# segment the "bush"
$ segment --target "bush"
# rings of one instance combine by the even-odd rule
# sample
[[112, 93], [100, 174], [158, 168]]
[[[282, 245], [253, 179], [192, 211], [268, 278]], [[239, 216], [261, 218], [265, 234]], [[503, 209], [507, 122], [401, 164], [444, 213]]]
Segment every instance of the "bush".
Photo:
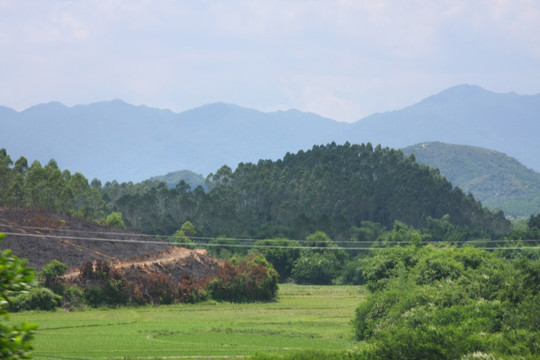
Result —
[[378, 250], [374, 256], [361, 261], [361, 265], [362, 275], [368, 289], [373, 292], [383, 290], [390, 281], [405, 273], [416, 264], [418, 255], [415, 247], [396, 247]]
[[165, 304], [171, 304], [174, 302], [178, 289], [178, 285], [173, 283], [170, 279], [170, 276], [159, 273], [153, 273], [149, 274], [145, 274], [138, 276], [132, 281], [132, 285], [130, 291], [130, 297], [132, 302], [138, 304], [150, 304], [154, 305]]
[[112, 212], [111, 214], [107, 216], [105, 223], [109, 226], [122, 229], [126, 229], [125, 223], [124, 223], [122, 215], [120, 212]]
[[68, 269], [67, 265], [57, 260], [53, 260], [44, 266], [39, 274], [39, 277], [43, 283], [44, 286], [59, 294], [63, 293], [63, 283], [61, 279], [61, 275], [62, 277]]
[[192, 276], [188, 275], [184, 275], [181, 280], [178, 286], [178, 291], [176, 297], [177, 301], [185, 303], [196, 303], [202, 301], [208, 300], [208, 295], [204, 288], [204, 280], [202, 283], [198, 281]]
[[379, 255], [363, 264], [362, 272], [371, 274], [373, 283], [371, 297], [356, 309], [356, 315], [353, 322], [357, 338], [370, 344], [365, 349], [366, 358], [403, 359], [459, 359], [463, 357], [472, 358], [475, 353], [487, 354], [493, 357], [534, 359], [538, 357], [540, 350], [537, 339], [540, 331], [540, 301], [538, 297], [538, 261], [522, 259], [508, 263], [483, 250], [467, 248], [436, 248], [429, 246], [415, 250], [414, 261], [408, 263], [403, 256], [404, 250], [396, 251], [400, 256], [382, 260]]
[[292, 277], [297, 284], [304, 284], [327, 285], [332, 283], [332, 281], [336, 275], [336, 271], [334, 263], [324, 255], [318, 253], [314, 253], [309, 255], [305, 255], [299, 258], [294, 264], [292, 272]]
[[53, 311], [61, 305], [62, 298], [49, 289], [41, 287], [32, 288], [28, 293], [21, 294], [11, 299], [9, 306], [9, 311], [17, 312], [20, 311], [36, 310]]
[[[284, 282], [291, 276], [293, 264], [300, 256], [300, 242], [283, 239], [270, 239], [268, 240], [260, 240], [254, 243], [256, 246], [260, 246], [260, 248], [254, 248], [252, 253], [262, 253], [263, 255], [279, 274], [279, 278], [280, 282]], [[279, 248], [266, 247], [268, 246], [278, 246]]]
[[[9, 319], [6, 307], [10, 298], [30, 289], [34, 276], [34, 270], [26, 266], [26, 260], [22, 260], [12, 254], [11, 250], [4, 250], [0, 252], [0, 357], [13, 359], [30, 357], [29, 353], [32, 348], [31, 341], [37, 325], [26, 323], [19, 325], [7, 324], [3, 323]], [[0, 232], [0, 243], [5, 236]]]
[[127, 304], [129, 300], [128, 288], [128, 284], [122, 271], [113, 267], [106, 261], [97, 260], [95, 264], [88, 262], [80, 267], [79, 283], [82, 284], [84, 298], [87, 304], [93, 307], [104, 305], [114, 305], [114, 306]]
[[220, 300], [236, 302], [261, 301], [270, 301], [275, 299], [277, 292], [279, 275], [261, 254], [254, 256], [248, 256], [245, 260], [240, 262], [236, 265], [231, 261], [227, 261], [218, 271], [215, 278], [208, 283], [206, 288], [212, 298], [216, 300]]
[[362, 260], [357, 258], [347, 262], [344, 268], [340, 278], [339, 283], [342, 284], [363, 285], [365, 283], [362, 272], [361, 263], [362, 265]]
[[83, 291], [79, 288], [75, 286], [65, 286], [63, 290], [62, 299], [62, 307], [66, 309], [70, 310], [74, 308], [81, 309], [83, 304], [84, 296]]

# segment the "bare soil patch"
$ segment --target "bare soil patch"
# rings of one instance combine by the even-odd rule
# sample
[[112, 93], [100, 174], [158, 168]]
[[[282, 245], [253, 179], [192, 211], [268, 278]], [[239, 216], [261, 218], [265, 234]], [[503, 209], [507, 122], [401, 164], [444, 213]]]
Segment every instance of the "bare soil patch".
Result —
[[185, 274], [193, 275], [198, 278], [205, 278], [215, 273], [221, 264], [218, 260], [207, 254], [206, 250], [191, 250], [175, 247], [165, 241], [146, 235], [120, 229], [113, 228], [71, 216], [56, 214], [37, 209], [0, 208], [0, 232], [7, 235], [0, 245], [0, 249], [11, 249], [15, 255], [28, 260], [28, 265], [39, 271], [46, 264], [55, 259], [68, 265], [70, 269], [67, 276], [74, 276], [78, 273], [77, 268], [89, 261], [104, 260], [110, 261], [113, 266], [121, 269], [127, 274], [160, 272], [169, 275], [174, 279], [179, 279]]

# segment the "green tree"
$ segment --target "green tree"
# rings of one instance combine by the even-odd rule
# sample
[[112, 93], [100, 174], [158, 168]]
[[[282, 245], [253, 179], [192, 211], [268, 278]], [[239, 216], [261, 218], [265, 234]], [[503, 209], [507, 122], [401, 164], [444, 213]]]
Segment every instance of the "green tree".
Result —
[[254, 253], [262, 253], [267, 260], [275, 269], [279, 274], [279, 278], [280, 282], [284, 282], [291, 276], [294, 262], [300, 257], [300, 250], [301, 246], [299, 242], [286, 239], [276, 238], [278, 239], [257, 240], [254, 245], [257, 246], [251, 251]]
[[[0, 253], [0, 359], [19, 359], [30, 358], [31, 342], [35, 330], [38, 326], [25, 323], [19, 326], [5, 324], [4, 321], [8, 320], [8, 314], [6, 307], [9, 303], [10, 298], [22, 292], [28, 291], [34, 276], [33, 270], [25, 266], [25, 261], [19, 259], [12, 254], [10, 250], [5, 250]], [[6, 235], [0, 233], [0, 243]]]
[[197, 233], [195, 226], [189, 221], [187, 221], [181, 226], [180, 230], [185, 236], [189, 238], [194, 237]]
[[8, 190], [11, 180], [12, 172], [10, 166], [13, 164], [11, 159], [7, 153], [5, 149], [0, 149], [0, 204], [6, 204], [7, 199], [8, 195]]
[[126, 229], [126, 227], [123, 220], [122, 214], [119, 212], [113, 212], [107, 216], [106, 220], [106, 224], [109, 226], [118, 228], [122, 229]]
[[190, 249], [195, 249], [195, 244], [191, 237], [196, 236], [197, 232], [194, 225], [190, 221], [186, 221], [181, 227], [180, 229], [175, 232], [169, 240], [170, 241], [181, 246]]
[[530, 228], [535, 228], [540, 229], [540, 214], [536, 214], [538, 215], [532, 215], [529, 219], [528, 224]]
[[52, 290], [57, 293], [62, 294], [63, 292], [63, 284], [61, 278], [65, 273], [69, 267], [67, 265], [57, 260], [53, 260], [45, 265], [42, 269], [39, 275], [40, 280], [42, 281], [44, 286]]
[[[385, 280], [384, 286], [371, 286], [372, 294], [357, 308], [354, 323], [357, 339], [367, 341], [365, 358], [404, 359], [459, 359], [474, 358], [474, 354], [482, 353], [487, 358], [509, 358], [537, 359], [540, 351], [537, 340], [540, 329], [539, 320], [540, 303], [538, 299], [540, 276], [539, 260], [521, 259], [507, 261], [499, 258], [494, 253], [470, 247], [461, 248], [428, 246], [421, 248], [411, 246], [407, 248], [388, 248], [376, 254], [377, 261], [367, 261], [362, 268], [364, 273], [379, 279], [378, 284]], [[391, 261], [385, 262], [392, 250], [396, 253]]]
[[296, 283], [301, 284], [307, 284], [326, 285], [330, 284], [337, 274], [335, 264], [325, 256], [318, 253], [314, 253], [306, 255], [302, 255], [299, 259], [295, 261], [291, 274]]

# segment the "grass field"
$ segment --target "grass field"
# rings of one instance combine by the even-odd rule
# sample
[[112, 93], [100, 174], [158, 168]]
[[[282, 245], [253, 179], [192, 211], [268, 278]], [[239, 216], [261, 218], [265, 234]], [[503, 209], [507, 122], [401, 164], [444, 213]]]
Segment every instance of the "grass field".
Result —
[[40, 324], [34, 340], [34, 359], [141, 359], [164, 358], [172, 359], [245, 357], [256, 353], [275, 354], [284, 354], [291, 351], [308, 350], [342, 351], [354, 348], [353, 331], [350, 322], [353, 318], [355, 309], [365, 296], [357, 286], [303, 286], [284, 284], [279, 288], [279, 300], [271, 303], [237, 304], [212, 302], [192, 305], [182, 304], [168, 306], [95, 310], [73, 312], [31, 312], [11, 314], [10, 321], [17, 323], [27, 321]]

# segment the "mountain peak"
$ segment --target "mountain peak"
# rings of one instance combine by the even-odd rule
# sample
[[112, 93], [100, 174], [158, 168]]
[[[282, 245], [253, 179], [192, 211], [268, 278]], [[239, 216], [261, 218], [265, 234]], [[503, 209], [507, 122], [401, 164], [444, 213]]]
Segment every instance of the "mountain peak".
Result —
[[35, 113], [39, 113], [43, 112], [50, 113], [54, 113], [63, 111], [69, 109], [67, 106], [59, 102], [55, 101], [51, 101], [51, 102], [39, 104], [26, 109], [26, 110], [22, 111], [22, 113], [28, 114]]
[[472, 98], [477, 98], [477, 97], [495, 93], [488, 91], [477, 85], [461, 84], [462, 85], [457, 85], [444, 90], [437, 94], [430, 96], [419, 103], [427, 103], [434, 102], [438, 103], [445, 102], [443, 103], [462, 101], [469, 100]]

